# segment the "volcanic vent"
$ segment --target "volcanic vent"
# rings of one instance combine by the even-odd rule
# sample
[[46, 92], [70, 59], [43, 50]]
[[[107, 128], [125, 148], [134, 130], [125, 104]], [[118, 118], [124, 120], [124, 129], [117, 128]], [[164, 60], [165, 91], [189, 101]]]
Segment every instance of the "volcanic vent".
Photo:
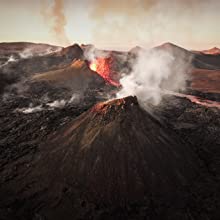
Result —
[[62, 207], [68, 207], [76, 202], [75, 198], [82, 198], [95, 204], [122, 205], [137, 201], [141, 202], [145, 199], [152, 198], [162, 198], [169, 202], [180, 201], [178, 195], [185, 195], [182, 191], [186, 185], [190, 185], [197, 172], [197, 159], [189, 147], [184, 145], [176, 136], [148, 113], [141, 109], [135, 96], [97, 104], [89, 110], [54, 133], [51, 134], [47, 142], [40, 147], [38, 154], [33, 163], [31, 172], [27, 172], [25, 180], [17, 180], [12, 184], [13, 190], [26, 189], [25, 193], [21, 197], [36, 195], [40, 192], [46, 192], [38, 198], [35, 196], [35, 204], [39, 198], [40, 204], [47, 204], [43, 212], [47, 212], [51, 202], [57, 201], [56, 209], [65, 214]]
[[113, 58], [111, 57], [98, 57], [100, 58], [96, 58], [93, 62], [90, 63], [90, 69], [96, 72], [105, 79], [108, 83], [117, 87], [121, 85], [120, 84], [114, 75], [117, 75], [117, 73], [112, 70], [113, 60]]

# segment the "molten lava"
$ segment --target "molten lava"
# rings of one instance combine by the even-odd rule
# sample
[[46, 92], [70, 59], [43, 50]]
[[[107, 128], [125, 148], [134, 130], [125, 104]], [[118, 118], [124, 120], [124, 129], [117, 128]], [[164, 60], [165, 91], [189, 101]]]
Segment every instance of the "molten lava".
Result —
[[90, 69], [96, 72], [102, 77], [109, 83], [113, 85], [118, 87], [120, 84], [113, 79], [112, 78], [112, 72], [110, 67], [112, 62], [112, 59], [110, 58], [98, 58], [91, 63], [90, 64]]

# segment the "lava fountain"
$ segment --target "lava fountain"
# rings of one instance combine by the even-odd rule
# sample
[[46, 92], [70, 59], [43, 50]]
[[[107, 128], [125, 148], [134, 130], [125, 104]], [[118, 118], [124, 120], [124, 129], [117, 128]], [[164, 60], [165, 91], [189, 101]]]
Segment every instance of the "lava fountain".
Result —
[[120, 86], [119, 82], [116, 82], [112, 77], [113, 71], [111, 69], [112, 60], [109, 56], [109, 58], [100, 58], [102, 57], [98, 58], [92, 62], [91, 62], [89, 66], [91, 70], [95, 71], [96, 72], [102, 77], [107, 81], [105, 82], [111, 83], [109, 84], [113, 85], [117, 87]]

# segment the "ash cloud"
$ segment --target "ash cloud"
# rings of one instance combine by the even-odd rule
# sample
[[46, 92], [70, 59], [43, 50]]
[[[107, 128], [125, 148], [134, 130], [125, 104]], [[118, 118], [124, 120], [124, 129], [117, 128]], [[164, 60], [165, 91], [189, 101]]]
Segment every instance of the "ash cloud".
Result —
[[118, 92], [117, 97], [121, 98], [125, 96], [134, 95], [138, 97], [139, 101], [143, 104], [150, 103], [154, 105], [158, 105], [161, 101], [166, 91], [173, 91], [177, 92], [181, 90], [184, 90], [188, 76], [187, 72], [191, 69], [191, 58], [184, 58], [182, 53], [178, 56], [174, 55], [174, 53], [159, 49], [152, 49], [150, 50], [142, 50], [138, 52], [136, 60], [132, 66], [132, 70], [130, 74], [125, 75], [121, 78], [120, 83], [122, 85], [122, 89]]
[[55, 0], [53, 1], [53, 5], [50, 5], [46, 0], [42, 0], [42, 8], [41, 13], [43, 17], [45, 22], [48, 26], [50, 28], [50, 32], [52, 33], [54, 38], [56, 39], [58, 44], [65, 45], [69, 45], [70, 43], [65, 31], [66, 22], [66, 18], [64, 12], [64, 1], [62, 0]]

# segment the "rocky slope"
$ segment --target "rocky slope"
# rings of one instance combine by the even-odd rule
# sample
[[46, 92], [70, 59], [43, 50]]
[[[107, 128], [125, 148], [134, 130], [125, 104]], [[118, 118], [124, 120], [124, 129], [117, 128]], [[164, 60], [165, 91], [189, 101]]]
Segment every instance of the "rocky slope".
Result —
[[[219, 137], [220, 127], [220, 109], [201, 105], [197, 102], [193, 103], [183, 95], [178, 96], [173, 95], [165, 96], [162, 103], [158, 106], [151, 106], [148, 102], [145, 110], [139, 105], [136, 97], [131, 97], [105, 102], [120, 89], [108, 84], [96, 73], [90, 70], [84, 53], [85, 48], [74, 45], [46, 55], [19, 59], [0, 69], [1, 78], [0, 115], [0, 219], [6, 220], [23, 219], [154, 219], [205, 219], [219, 219], [220, 197], [219, 193], [220, 177], [219, 167], [220, 155], [220, 141]], [[210, 99], [219, 100], [217, 94], [218, 70], [197, 69], [194, 71], [197, 77], [191, 85], [200, 91], [190, 90], [186, 92]], [[114, 61], [112, 67], [116, 73], [129, 73], [131, 65], [135, 61], [137, 51], [142, 48], [136, 48], [128, 53], [114, 52], [107, 52]], [[171, 44], [166, 44], [161, 47], [169, 51], [175, 50], [175, 55], [188, 53], [191, 57], [192, 52], [183, 49]]]
[[[217, 156], [218, 148], [211, 148], [204, 142], [197, 142], [202, 135], [218, 147], [219, 143], [213, 136], [204, 136], [205, 131], [201, 125], [205, 123], [207, 116], [201, 116], [199, 123], [190, 119], [195, 111], [203, 113], [197, 106], [193, 106], [188, 102], [184, 102], [174, 109], [172, 104], [168, 104], [166, 108], [153, 109], [153, 113], [148, 113], [140, 107], [135, 97], [126, 98], [97, 104], [74, 120], [74, 116], [86, 110], [71, 107], [53, 112], [44, 111], [25, 116], [27, 123], [21, 122], [23, 116], [13, 122], [21, 125], [12, 129], [4, 143], [8, 143], [8, 148], [4, 149], [3, 145], [1, 172], [1, 185], [0, 190], [1, 198], [0, 210], [5, 219], [41, 218], [46, 219], [85, 219], [89, 216], [93, 219], [118, 219], [122, 216], [127, 219], [143, 219], [147, 217], [154, 219], [174, 219], [178, 218], [189, 219], [193, 216], [205, 220], [207, 216], [213, 219], [217, 216], [218, 198], [218, 173], [213, 174], [213, 169], [217, 169], [218, 161]], [[195, 126], [201, 126], [194, 135], [186, 135]], [[205, 149], [215, 156], [211, 158], [206, 156]], [[11, 139], [16, 133], [21, 137], [17, 139]], [[174, 102], [175, 99], [168, 99], [165, 103]], [[211, 109], [207, 114], [211, 118], [213, 117]], [[192, 121], [189, 127], [187, 120]], [[186, 112], [190, 117], [186, 120]], [[27, 135], [22, 139], [21, 134]], [[210, 128], [214, 129], [212, 122]], [[182, 101], [177, 99], [177, 103]], [[2, 121], [3, 126], [6, 121]], [[219, 114], [218, 110], [215, 114]]]
[[62, 68], [67, 65], [68, 65], [73, 62], [74, 59], [78, 59], [82, 58], [83, 54], [83, 53], [82, 49], [76, 44], [58, 51], [40, 56], [30, 56], [26, 58], [17, 59], [7, 63], [7, 65], [3, 65], [0, 69], [1, 82], [0, 83], [0, 95], [2, 92], [13, 84], [23, 81], [28, 77], [32, 76], [36, 73], [48, 71], [57, 69]]

